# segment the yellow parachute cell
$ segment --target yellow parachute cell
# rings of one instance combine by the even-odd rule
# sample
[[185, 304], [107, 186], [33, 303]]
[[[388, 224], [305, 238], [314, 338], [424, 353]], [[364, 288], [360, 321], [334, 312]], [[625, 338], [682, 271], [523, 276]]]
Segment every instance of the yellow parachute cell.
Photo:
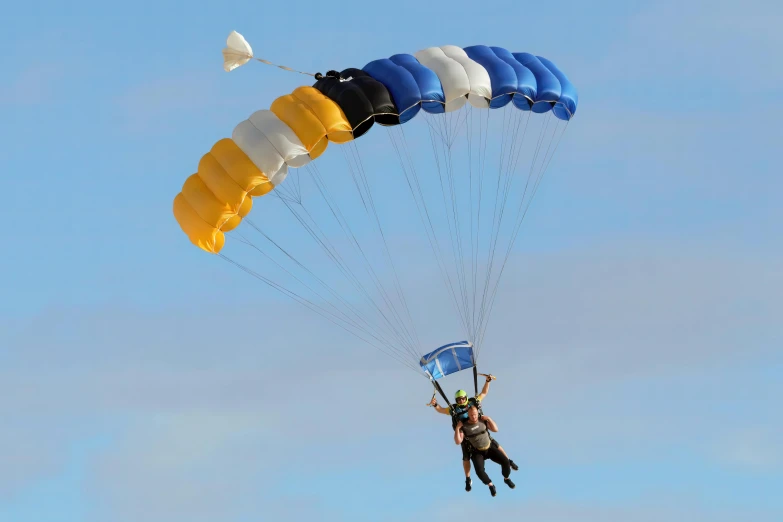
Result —
[[303, 103], [292, 95], [288, 94], [277, 98], [272, 104], [270, 109], [277, 117], [291, 128], [300, 140], [309, 154], [311, 160], [316, 158], [324, 152], [328, 143], [326, 137], [326, 129], [316, 115]]
[[[204, 222], [212, 227], [220, 229], [228, 220], [237, 215], [237, 211], [227, 204], [219, 200], [211, 190], [207, 186], [198, 174], [193, 174], [184, 183], [181, 193], [190, 206]], [[245, 199], [249, 198], [246, 191]]]
[[252, 198], [249, 193], [247, 197], [241, 206], [238, 214], [233, 216], [220, 227], [220, 230], [224, 232], [228, 232], [234, 229], [241, 223], [242, 219], [248, 215], [252, 208]]
[[309, 108], [317, 117], [326, 131], [327, 138], [334, 143], [345, 143], [353, 139], [353, 131], [343, 111], [338, 105], [315, 88], [308, 86], [302, 86], [294, 90], [292, 95]]
[[270, 169], [277, 169], [281, 161], [290, 161], [293, 167], [305, 163], [295, 159], [299, 153], [309, 156], [308, 162], [324, 153], [329, 141], [345, 143], [354, 139], [353, 131], [342, 109], [332, 100], [313, 87], [303, 86], [296, 89], [290, 94], [279, 97], [271, 104], [270, 111], [279, 119], [283, 126], [263, 118], [243, 123], [256, 133], [254, 139], [264, 147], [252, 145], [246, 154], [232, 138], [220, 139], [200, 160], [196, 174], [187, 178], [180, 193], [174, 199], [174, 214], [180, 226], [194, 244], [208, 252], [218, 253], [225, 243], [224, 233], [236, 228], [252, 209], [252, 198], [267, 195], [276, 188], [271, 179], [281, 182], [285, 177], [286, 164], [276, 172], [264, 172], [260, 165], [265, 165]]
[[218, 229], [207, 224], [189, 204], [182, 193], [178, 193], [173, 202], [173, 211], [175, 218], [192, 243], [205, 251], [216, 254], [223, 248], [225, 241], [224, 234]]

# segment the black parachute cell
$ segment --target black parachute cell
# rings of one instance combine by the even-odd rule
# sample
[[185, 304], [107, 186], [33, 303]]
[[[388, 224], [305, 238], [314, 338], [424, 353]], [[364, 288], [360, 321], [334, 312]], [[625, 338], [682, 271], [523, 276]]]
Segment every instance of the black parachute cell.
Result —
[[373, 115], [374, 111], [372, 104], [364, 94], [360, 86], [349, 81], [343, 82], [336, 78], [328, 76], [317, 81], [313, 86], [318, 90], [340, 106], [353, 130], [354, 138], [358, 138], [369, 130], [374, 122]]
[[354, 68], [344, 69], [341, 74], [342, 78], [353, 78], [350, 81], [359, 85], [365, 95], [372, 105], [376, 122], [387, 126], [400, 124], [399, 113], [391, 94], [383, 84], [362, 70]]
[[343, 70], [340, 74], [343, 81], [331, 75], [322, 77], [312, 86], [322, 93], [340, 106], [353, 130], [354, 139], [358, 138], [369, 130], [376, 121], [383, 125], [394, 125], [399, 124], [399, 116], [391, 95], [383, 84], [374, 79], [365, 72], [354, 68]]

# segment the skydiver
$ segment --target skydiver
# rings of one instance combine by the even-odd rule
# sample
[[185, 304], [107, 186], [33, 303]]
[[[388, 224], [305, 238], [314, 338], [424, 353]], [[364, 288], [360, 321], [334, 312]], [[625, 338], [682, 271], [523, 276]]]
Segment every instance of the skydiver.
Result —
[[[469, 398], [464, 390], [458, 390], [455, 395], [456, 404], [453, 404], [446, 408], [438, 405], [434, 396], [430, 404], [434, 407], [437, 412], [442, 414], [451, 415], [452, 419], [452, 427], [454, 428], [458, 420], [466, 421], [468, 417], [468, 408], [471, 404], [475, 404], [480, 409], [481, 403], [489, 391], [489, 384], [492, 379], [492, 376], [488, 376], [480, 394], [475, 397]], [[462, 445], [462, 458], [463, 468], [465, 475], [465, 490], [469, 492], [472, 488], [472, 480], [470, 475], [471, 469], [471, 447], [465, 440]], [[508, 458], [505, 451], [496, 440], [492, 439], [492, 444], [496, 447]], [[518, 466], [513, 461], [509, 459], [510, 465], [514, 470], [518, 470]]]
[[455, 443], [460, 445], [467, 441], [471, 447], [471, 458], [477, 474], [482, 482], [488, 486], [492, 497], [496, 496], [496, 488], [484, 469], [484, 465], [487, 458], [501, 465], [504, 481], [511, 490], [516, 485], [510, 480], [511, 464], [504, 452], [492, 444], [492, 439], [489, 435], [489, 431], [497, 432], [498, 428], [495, 422], [489, 417], [480, 414], [476, 404], [470, 404], [468, 408], [468, 418], [464, 423], [460, 419], [455, 426], [454, 439]]

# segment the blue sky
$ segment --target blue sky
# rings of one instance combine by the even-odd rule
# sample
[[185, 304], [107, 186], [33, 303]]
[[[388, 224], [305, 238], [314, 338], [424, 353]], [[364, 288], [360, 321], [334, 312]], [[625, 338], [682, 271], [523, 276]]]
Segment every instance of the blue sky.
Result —
[[[783, 254], [778, 157], [783, 112], [782, 7], [773, 1], [609, 2], [484, 8], [458, 1], [423, 9], [421, 2], [316, 4], [293, 4], [144, 2], [113, 7], [105, 2], [13, 4], [2, 15], [0, 98], [0, 218], [7, 223], [0, 273], [0, 521], [16, 522], [320, 520], [468, 520], [487, 515], [503, 520], [642, 522], [663, 520], [772, 522], [783, 519], [783, 417], [778, 402], [783, 393]], [[327, 322], [186, 242], [171, 214], [171, 200], [204, 153], [243, 119], [308, 79], [255, 63], [226, 75], [219, 54], [231, 29], [244, 33], [258, 56], [309, 72], [363, 65], [370, 60], [435, 45], [484, 43], [547, 56], [566, 72], [579, 90], [580, 104], [526, 221], [495, 309], [480, 365], [498, 375], [485, 404], [501, 428], [497, 437], [519, 465], [514, 492], [501, 485], [494, 499], [476, 479], [471, 494], [464, 493], [460, 461], [446, 419], [423, 407], [430, 395], [429, 383]], [[455, 341], [443, 286], [422, 267], [406, 281], [427, 340]], [[371, 158], [384, 143], [374, 129], [356, 145]], [[459, 376], [446, 381], [448, 389], [468, 384]], [[323, 156], [324, 173], [339, 148]]]

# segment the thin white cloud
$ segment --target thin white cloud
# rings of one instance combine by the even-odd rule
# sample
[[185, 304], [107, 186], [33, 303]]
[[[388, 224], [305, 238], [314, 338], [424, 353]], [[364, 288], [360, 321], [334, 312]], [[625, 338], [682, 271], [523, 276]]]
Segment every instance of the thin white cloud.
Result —
[[[504, 502], [496, 498], [489, 502], [470, 502], [448, 503], [422, 514], [428, 520], [459, 522], [468, 521], [483, 517], [495, 520], [535, 520], [539, 522], [644, 522], [677, 521], [700, 522], [737, 522], [747, 520], [758, 522], [776, 522], [783, 513], [779, 510], [759, 508], [751, 510], [716, 508], [693, 501], [692, 497], [672, 495], [660, 496], [646, 495], [632, 504], [613, 505], [606, 503], [585, 501], [581, 502], [569, 501], [553, 498], [536, 497], [529, 499]], [[500, 490], [504, 496], [521, 495], [520, 490], [510, 492]], [[476, 493], [488, 495], [485, 491], [480, 490]]]
[[[459, 467], [445, 421], [421, 405], [429, 399], [429, 384], [368, 346], [364, 347], [294, 305], [277, 303], [275, 329], [255, 328], [266, 307], [216, 310], [194, 315], [105, 309], [95, 313], [51, 311], [17, 336], [0, 372], [0, 413], [20, 424], [52, 415], [64, 418], [101, 415], [127, 425], [120, 442], [104, 452], [91, 469], [92, 491], [104, 499], [106, 510], [138, 514], [131, 506], [147, 504], [160, 521], [173, 514], [204, 519], [234, 516], [233, 505], [253, 495], [246, 489], [267, 484], [263, 470], [273, 475], [304, 465], [313, 473], [324, 473], [348, 456], [404, 472], [425, 454], [442, 469]], [[637, 253], [610, 252], [603, 246], [530, 258], [508, 277], [493, 319], [493, 332], [481, 354], [480, 367], [499, 375], [486, 404], [502, 427], [497, 439], [524, 463], [567, 465], [625, 458], [678, 444], [698, 452], [683, 436], [721, 447], [724, 418], [713, 415], [697, 422], [691, 413], [720, 397], [721, 370], [736, 364], [752, 365], [774, 356], [775, 325], [782, 285], [776, 260], [718, 256], [713, 251], [671, 246], [668, 252], [637, 246]], [[418, 302], [435, 329], [441, 321], [440, 295], [423, 282]], [[2, 481], [7, 492], [47, 472], [43, 466], [31, 466], [27, 477], [6, 473]], [[388, 400], [416, 425], [417, 438], [406, 440], [405, 424], [389, 423]], [[12, 452], [25, 435], [11, 429], [11, 439], [0, 445], [0, 459], [11, 463]], [[737, 458], [752, 462], [760, 457], [744, 444], [728, 446]], [[43, 432], [47, 444], [64, 451], [67, 441]], [[336, 411], [349, 415], [344, 424], [332, 421]], [[444, 383], [448, 390], [466, 383], [458, 378]], [[772, 405], [757, 401], [760, 416]], [[395, 446], [378, 454], [377, 446], [391, 443]], [[735, 389], [750, 375], [738, 374]], [[693, 374], [717, 375], [693, 381]]]
[[64, 432], [54, 433], [50, 430], [50, 420], [43, 418], [26, 418], [22, 423], [20, 418], [3, 414], [3, 426], [0, 430], [0, 453], [0, 504], [5, 499], [11, 498], [28, 486], [35, 483], [42, 478], [56, 475], [65, 467], [66, 457], [62, 451], [67, 442], [67, 436]]
[[121, 110], [124, 121], [120, 122], [131, 132], [149, 132], [156, 131], [169, 132], [181, 125], [181, 119], [204, 113], [205, 108], [220, 103], [221, 98], [216, 91], [214, 79], [209, 75], [192, 72], [185, 72], [161, 78], [131, 86], [117, 98], [116, 102]]
[[[771, 412], [775, 418], [758, 419], [754, 426], [750, 426], [735, 431], [722, 437], [714, 443], [713, 452], [714, 456], [726, 465], [743, 470], [763, 472], [778, 472], [783, 471], [783, 415], [777, 415]], [[775, 389], [770, 391], [775, 393]]]
[[264, 80], [264, 69], [225, 73], [219, 65], [215, 63], [215, 67], [174, 71], [127, 86], [114, 100], [120, 118], [118, 122], [127, 132], [149, 135], [167, 134], [194, 123], [206, 129], [213, 128], [229, 136], [234, 126], [255, 111], [268, 108], [276, 97], [286, 94], [303, 82], [298, 74], [296, 78], [286, 77], [274, 83]]
[[67, 98], [60, 90], [63, 86], [63, 81], [67, 76], [67, 65], [63, 63], [51, 62], [40, 62], [30, 64], [16, 70], [5, 71], [3, 76], [4, 80], [0, 85], [0, 105], [19, 106], [37, 105], [49, 103], [59, 99]]
[[621, 95], [626, 99], [633, 94], [633, 83], [643, 79], [661, 88], [660, 95], [666, 97], [675, 106], [679, 101], [674, 95], [678, 92], [685, 96], [700, 92], [710, 95], [710, 82], [719, 82], [721, 90], [732, 91], [737, 98], [722, 101], [728, 104], [748, 102], [740, 96], [765, 94], [777, 89], [783, 69], [774, 66], [779, 50], [783, 45], [783, 39], [777, 29], [783, 21], [783, 11], [778, 3], [755, 0], [739, 4], [730, 0], [722, 0], [717, 2], [688, 2], [668, 1], [651, 3], [630, 17], [625, 26], [617, 29], [614, 43], [607, 51], [600, 63], [586, 62], [574, 65], [574, 77], [579, 77], [584, 87], [613, 86], [615, 95]]

